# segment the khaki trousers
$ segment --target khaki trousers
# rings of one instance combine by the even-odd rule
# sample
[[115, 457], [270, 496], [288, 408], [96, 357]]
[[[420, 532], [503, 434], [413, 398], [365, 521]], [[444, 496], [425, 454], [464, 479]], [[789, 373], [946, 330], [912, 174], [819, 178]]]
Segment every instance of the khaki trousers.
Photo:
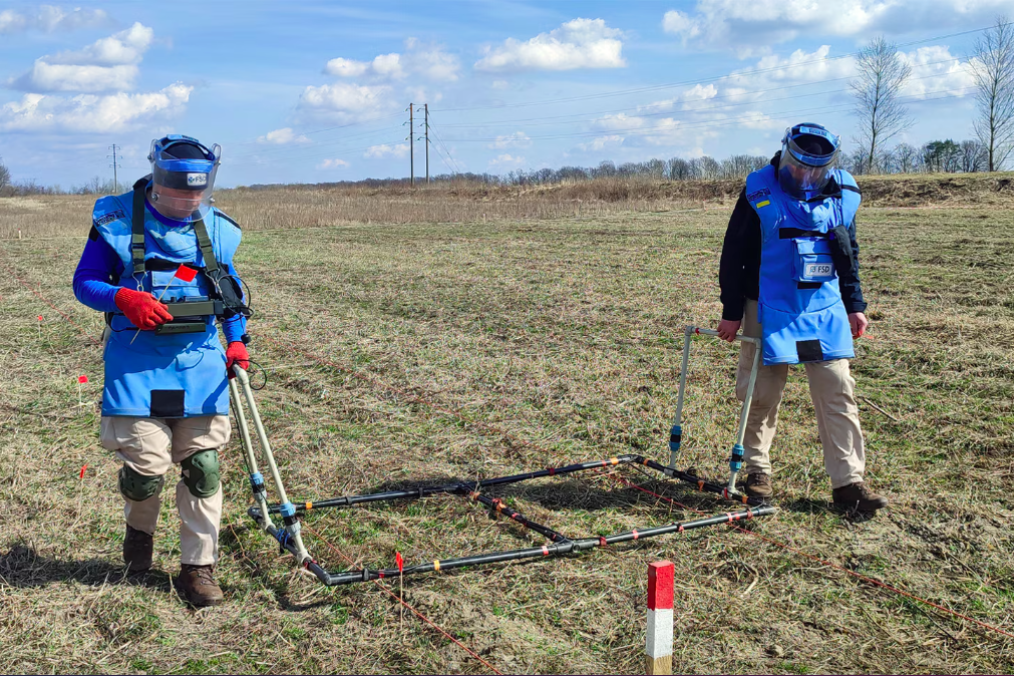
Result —
[[[805, 363], [805, 367], [811, 397], [816, 413], [819, 435], [822, 443], [825, 469], [831, 480], [832, 488], [839, 488], [863, 480], [865, 465], [864, 444], [854, 392], [856, 382], [850, 375], [848, 359], [838, 359], [830, 361]], [[762, 366], [759, 370], [747, 423], [744, 442], [746, 471], [772, 474], [769, 452], [775, 435], [779, 408], [789, 369], [789, 364]], [[737, 375], [737, 396], [741, 402], [745, 399], [751, 365], [756, 347], [748, 343], [742, 343]], [[746, 299], [742, 334], [752, 337], [762, 337], [761, 326], [758, 320], [757, 301]]]
[[[111, 416], [101, 419], [101, 444], [105, 448], [114, 452], [124, 464], [144, 476], [164, 476], [174, 464], [178, 464], [198, 451], [209, 449], [221, 450], [229, 440], [231, 429], [228, 416], [215, 415], [173, 419]], [[181, 563], [192, 565], [212, 565], [218, 559], [218, 539], [222, 508], [222, 490], [208, 498], [198, 498], [191, 493], [181, 478], [176, 487], [176, 499], [180, 521]], [[154, 536], [161, 504], [161, 494], [157, 494], [143, 501], [125, 500], [124, 512], [126, 524]]]

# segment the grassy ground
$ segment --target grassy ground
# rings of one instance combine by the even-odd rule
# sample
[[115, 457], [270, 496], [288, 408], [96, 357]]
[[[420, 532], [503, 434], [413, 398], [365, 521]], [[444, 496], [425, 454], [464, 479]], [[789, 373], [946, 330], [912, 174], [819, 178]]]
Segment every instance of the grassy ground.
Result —
[[[281, 230], [234, 192], [227, 207], [249, 225], [236, 263], [254, 292], [253, 358], [273, 371], [259, 401], [290, 491], [301, 501], [421, 481], [489, 476], [632, 451], [663, 459], [675, 394], [682, 324], [716, 322], [717, 262], [729, 206], [702, 212], [604, 210], [576, 218], [522, 219], [474, 215], [454, 223], [351, 223], [316, 212], [300, 229]], [[224, 455], [226, 501], [219, 575], [229, 599], [224, 607], [195, 612], [184, 607], [170, 585], [178, 566], [177, 519], [167, 490], [152, 574], [125, 580], [119, 561], [122, 527], [115, 461], [97, 444], [101, 374], [100, 317], [75, 301], [69, 284], [87, 228], [90, 205], [82, 198], [46, 199], [35, 208], [53, 239], [3, 240], [1, 263], [0, 287], [0, 662], [9, 672], [484, 672], [485, 667], [410, 614], [400, 623], [397, 603], [372, 584], [328, 590], [300, 575], [244, 514], [248, 492], [237, 443]], [[1008, 209], [867, 210], [861, 215], [862, 265], [873, 326], [854, 363], [868, 444], [869, 480], [894, 500], [891, 508], [873, 521], [852, 523], [831, 512], [811, 404], [801, 370], [790, 376], [774, 455], [780, 515], [750, 524], [754, 531], [1008, 630], [1014, 628], [1014, 498], [1014, 285], [1010, 268], [1014, 218]], [[683, 672], [1012, 672], [1013, 642], [745, 534], [723, 527], [552, 561], [406, 579], [407, 600], [502, 671], [639, 673], [642, 669], [646, 562], [667, 557], [676, 563], [677, 597], [674, 669]], [[306, 523], [358, 563], [390, 567], [396, 550], [413, 562], [540, 542], [519, 529], [453, 497], [310, 516]], [[605, 472], [578, 478], [532, 482], [501, 493], [519, 511], [570, 535], [601, 534], [694, 516], [622, 485]], [[735, 421], [733, 349], [699, 339], [685, 425], [685, 462], [720, 477]], [[706, 511], [720, 510], [716, 500], [624, 470], [621, 476]], [[308, 545], [333, 570], [347, 564], [312, 534]], [[277, 192], [278, 212], [301, 213], [300, 193]], [[27, 220], [24, 203], [0, 200], [0, 215]], [[77, 407], [76, 375], [90, 374], [85, 407]], [[45, 296], [84, 330], [62, 319], [31, 290]]]

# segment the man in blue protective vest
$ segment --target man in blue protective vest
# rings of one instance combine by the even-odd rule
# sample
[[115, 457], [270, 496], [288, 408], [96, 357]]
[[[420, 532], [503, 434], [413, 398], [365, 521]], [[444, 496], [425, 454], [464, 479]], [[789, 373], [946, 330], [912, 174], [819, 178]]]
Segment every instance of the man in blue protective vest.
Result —
[[[773, 495], [769, 451], [775, 434], [779, 407], [790, 364], [804, 363], [822, 442], [825, 468], [831, 480], [835, 507], [869, 515], [886, 506], [888, 500], [872, 492], [864, 482], [865, 451], [848, 359], [854, 358], [853, 339], [862, 336], [868, 325], [859, 279], [855, 216], [862, 198], [851, 174], [834, 166], [840, 139], [819, 124], [803, 123], [787, 129], [781, 148], [769, 165], [750, 174], [732, 215], [724, 241], [720, 267], [720, 282], [723, 313], [718, 332], [722, 339], [733, 341], [742, 324], [745, 335], [762, 338], [762, 362], [754, 391], [744, 439], [745, 493], [765, 499]], [[737, 397], [744, 399], [755, 347], [743, 343], [737, 377]]]
[[[102, 198], [95, 203], [92, 228], [72, 284], [78, 301], [106, 314], [105, 373], [100, 442], [122, 462], [118, 483], [125, 502], [126, 533], [122, 553], [129, 573], [149, 570], [165, 475], [175, 463], [180, 465], [182, 477], [175, 487], [180, 522], [181, 572], [177, 582], [186, 599], [195, 606], [216, 605], [224, 598], [212, 574], [217, 559], [222, 500], [218, 454], [230, 437], [227, 373], [232, 366], [249, 367], [245, 330], [247, 311], [232, 262], [241, 234], [238, 225], [210, 204], [222, 151], [218, 145], [209, 148], [191, 137], [172, 135], [153, 141], [151, 152], [152, 175], [138, 181], [130, 193]], [[223, 351], [215, 320], [219, 320], [229, 347]]]

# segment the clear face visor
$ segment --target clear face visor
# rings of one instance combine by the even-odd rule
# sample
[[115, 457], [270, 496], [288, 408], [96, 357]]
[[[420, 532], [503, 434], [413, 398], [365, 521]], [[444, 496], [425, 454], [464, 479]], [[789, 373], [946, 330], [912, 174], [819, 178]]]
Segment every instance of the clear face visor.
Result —
[[833, 154], [823, 166], [815, 166], [807, 164], [797, 158], [790, 147], [783, 146], [778, 169], [779, 183], [785, 192], [799, 199], [808, 200], [820, 195], [830, 180], [834, 157]]
[[153, 147], [152, 156], [152, 181], [151, 202], [160, 214], [174, 220], [187, 221], [205, 217], [213, 203], [213, 195], [216, 176], [221, 157], [221, 147], [216, 144], [208, 152], [214, 159], [181, 159], [169, 155], [166, 150]]

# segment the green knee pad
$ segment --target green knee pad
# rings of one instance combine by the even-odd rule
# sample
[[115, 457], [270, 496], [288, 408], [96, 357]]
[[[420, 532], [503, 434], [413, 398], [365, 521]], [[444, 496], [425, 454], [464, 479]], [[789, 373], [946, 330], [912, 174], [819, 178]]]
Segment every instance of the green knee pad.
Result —
[[202, 498], [209, 498], [218, 492], [220, 485], [220, 473], [217, 449], [206, 449], [197, 452], [181, 462], [184, 483], [195, 497]]
[[125, 464], [119, 471], [119, 487], [122, 495], [129, 500], [140, 502], [148, 499], [160, 492], [164, 482], [164, 475], [154, 476], [142, 475]]

